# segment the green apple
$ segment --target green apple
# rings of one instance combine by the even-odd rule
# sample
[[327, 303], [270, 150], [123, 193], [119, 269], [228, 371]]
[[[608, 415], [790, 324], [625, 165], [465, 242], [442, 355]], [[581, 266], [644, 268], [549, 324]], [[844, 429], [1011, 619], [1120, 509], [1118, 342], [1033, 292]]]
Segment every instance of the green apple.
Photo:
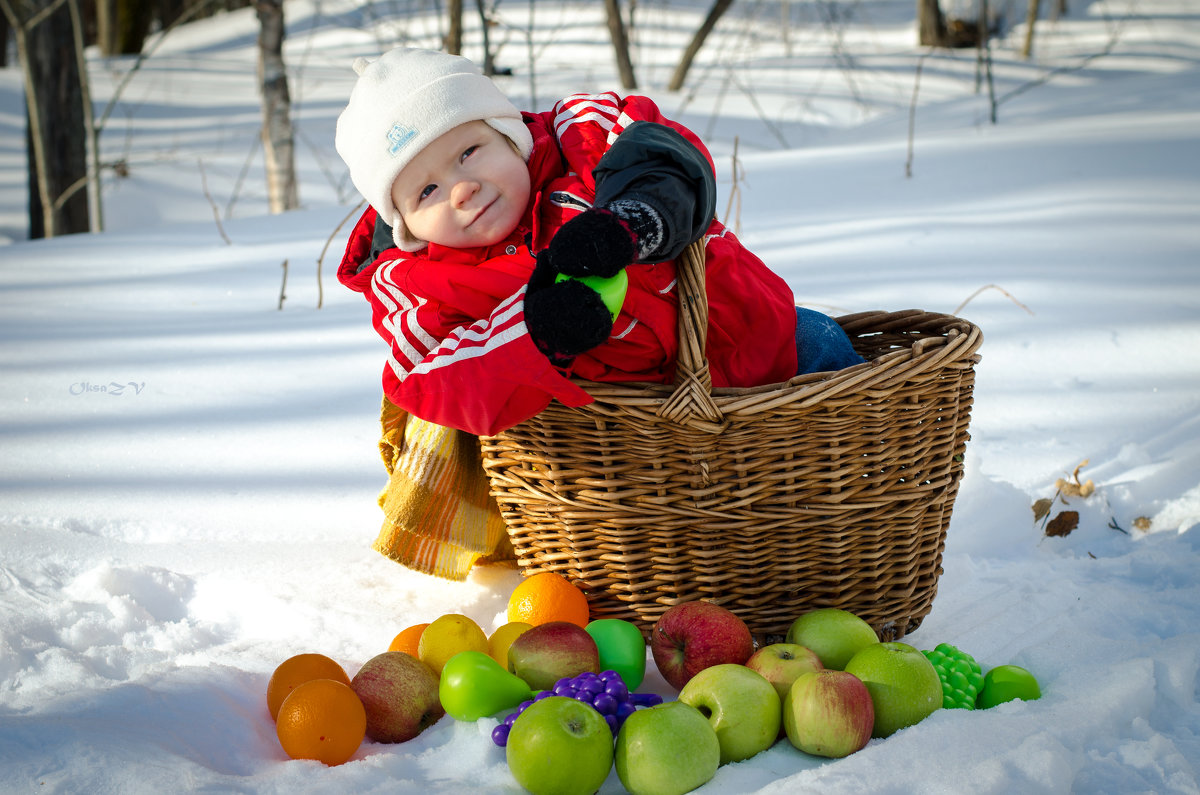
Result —
[[696, 708], [679, 701], [672, 701], [636, 711], [625, 720], [616, 742], [615, 765], [621, 783], [631, 795], [681, 795], [703, 785], [713, 778], [720, 764], [721, 750], [716, 734], [709, 722]]
[[460, 721], [473, 721], [516, 706], [522, 702], [533, 698], [533, 693], [525, 681], [503, 668], [489, 655], [479, 651], [470, 650], [460, 652], [449, 659], [443, 667], [439, 683], [439, 699], [447, 714]]
[[678, 700], [694, 707], [709, 720], [717, 736], [720, 748], [720, 764], [743, 761], [772, 746], [778, 738], [781, 724], [781, 702], [775, 687], [759, 673], [743, 665], [725, 663], [705, 668], [690, 679], [679, 693]]
[[852, 674], [842, 671], [824, 669], [803, 674], [795, 680], [784, 703], [783, 722], [788, 739], [797, 749], [812, 755], [835, 758], [841, 758], [859, 750], [869, 742], [874, 724], [874, 709], [870, 694], [863, 682]]
[[782, 702], [786, 697], [793, 682], [802, 674], [824, 669], [820, 659], [812, 650], [798, 644], [784, 643], [774, 643], [757, 649], [745, 664], [749, 668], [758, 672], [774, 686]]
[[871, 696], [875, 713], [872, 737], [887, 737], [902, 728], [916, 724], [941, 707], [943, 700], [941, 683], [933, 664], [913, 646], [899, 642], [884, 642], [868, 646], [859, 651], [845, 666], [845, 670], [862, 680]]
[[598, 648], [600, 670], [615, 670], [631, 693], [641, 684], [644, 678], [647, 652], [646, 642], [639, 628], [631, 622], [620, 619], [598, 619], [587, 623], [586, 630], [594, 639]]
[[821, 608], [806, 613], [795, 620], [789, 629], [785, 639], [787, 643], [805, 646], [815, 652], [826, 669], [843, 670], [846, 664], [855, 653], [864, 647], [880, 641], [872, 627], [864, 620], [849, 611], [835, 608]]
[[977, 698], [977, 708], [986, 709], [1016, 699], [1028, 701], [1039, 699], [1041, 695], [1040, 688], [1035, 678], [1028, 670], [1016, 665], [1001, 665], [988, 671], [984, 678], [983, 685]]
[[506, 759], [511, 772], [518, 783], [534, 795], [590, 795], [597, 791], [608, 775], [613, 763], [613, 739], [608, 724], [593, 707], [575, 699], [559, 696], [552, 696], [534, 702], [522, 712], [513, 724], [506, 746]]

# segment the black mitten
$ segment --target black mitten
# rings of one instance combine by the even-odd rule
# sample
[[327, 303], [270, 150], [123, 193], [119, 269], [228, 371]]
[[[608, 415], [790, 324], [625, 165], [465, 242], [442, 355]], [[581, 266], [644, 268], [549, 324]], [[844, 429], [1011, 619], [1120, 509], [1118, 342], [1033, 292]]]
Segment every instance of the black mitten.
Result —
[[611, 331], [613, 322], [611, 314], [596, 291], [576, 280], [565, 280], [536, 290], [531, 286], [525, 297], [525, 318], [531, 337], [539, 349], [554, 363], [558, 363], [591, 349], [606, 341]]
[[553, 271], [572, 276], [588, 276], [611, 277], [635, 260], [638, 250], [636, 237], [627, 224], [612, 211], [600, 208], [592, 208], [571, 219], [558, 230], [542, 254]]

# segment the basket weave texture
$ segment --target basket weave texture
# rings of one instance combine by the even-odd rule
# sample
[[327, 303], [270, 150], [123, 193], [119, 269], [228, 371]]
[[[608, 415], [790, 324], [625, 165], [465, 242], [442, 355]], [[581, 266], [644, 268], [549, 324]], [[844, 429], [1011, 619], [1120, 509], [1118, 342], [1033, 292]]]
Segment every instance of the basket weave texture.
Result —
[[596, 402], [576, 409], [554, 402], [540, 414], [507, 431], [481, 440], [484, 464], [524, 574], [547, 570], [563, 574], [587, 594], [593, 618], [622, 618], [637, 623], [645, 634], [670, 605], [699, 598], [720, 604], [737, 613], [760, 640], [779, 639], [802, 612], [821, 607], [839, 607], [863, 617], [885, 641], [914, 631], [933, 606], [947, 529], [962, 472], [981, 333], [976, 326], [957, 317], [920, 311], [866, 312], [837, 318], [867, 363], [837, 372], [800, 376], [788, 382], [749, 389], [712, 389], [703, 348], [707, 319], [702, 246], [696, 244], [679, 260], [680, 346], [675, 385], [582, 383]]

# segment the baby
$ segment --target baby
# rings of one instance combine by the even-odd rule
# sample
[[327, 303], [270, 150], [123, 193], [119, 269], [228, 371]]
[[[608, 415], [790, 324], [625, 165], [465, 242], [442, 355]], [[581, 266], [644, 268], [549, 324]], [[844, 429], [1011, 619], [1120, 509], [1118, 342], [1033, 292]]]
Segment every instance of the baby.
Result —
[[[694, 133], [668, 118], [645, 96], [571, 95], [543, 113], [521, 113], [477, 67], [463, 57], [399, 47], [370, 62], [355, 63], [359, 77], [337, 125], [336, 148], [369, 206], [352, 233], [339, 269], [340, 282], [364, 294], [372, 306], [374, 327], [390, 347], [382, 381], [388, 399], [417, 418], [477, 435], [492, 435], [534, 416], [553, 399], [572, 407], [593, 400], [571, 377], [604, 382], [671, 382], [677, 348], [675, 260], [692, 241], [705, 238], [709, 322], [707, 352], [714, 387], [744, 387], [784, 381], [799, 373], [834, 370], [862, 362], [837, 324], [825, 315], [796, 307], [790, 288], [714, 218], [716, 187], [711, 157]], [[624, 270], [628, 292], [615, 318], [598, 293], [577, 279], [558, 280], [558, 275], [611, 277]]]

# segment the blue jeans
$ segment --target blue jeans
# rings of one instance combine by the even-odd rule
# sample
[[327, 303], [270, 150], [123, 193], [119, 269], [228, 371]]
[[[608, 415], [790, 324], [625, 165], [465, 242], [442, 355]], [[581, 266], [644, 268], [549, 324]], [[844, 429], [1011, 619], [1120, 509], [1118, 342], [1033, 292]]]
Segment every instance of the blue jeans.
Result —
[[795, 340], [797, 352], [797, 375], [810, 373], [839, 370], [865, 361], [855, 352], [848, 337], [836, 321], [825, 314], [797, 306]]

